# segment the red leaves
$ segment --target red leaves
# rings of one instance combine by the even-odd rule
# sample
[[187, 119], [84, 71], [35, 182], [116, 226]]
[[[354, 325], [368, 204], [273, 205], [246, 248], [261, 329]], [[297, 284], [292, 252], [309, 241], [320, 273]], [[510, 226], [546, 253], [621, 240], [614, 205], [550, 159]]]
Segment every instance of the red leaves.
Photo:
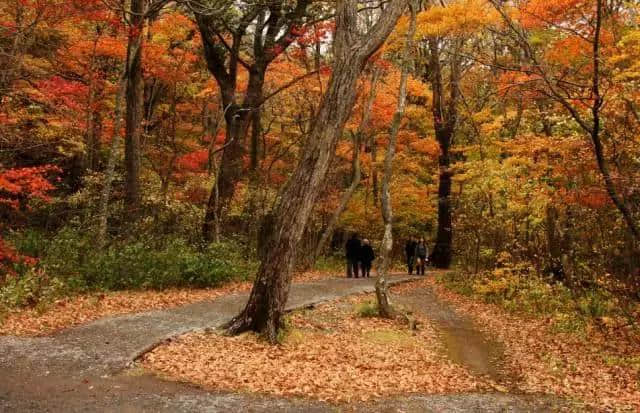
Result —
[[47, 201], [49, 200], [47, 193], [55, 188], [46, 177], [47, 174], [61, 172], [60, 168], [52, 165], [45, 165], [45, 166], [26, 168], [18, 168], [0, 171], [0, 204], [7, 204], [16, 209], [18, 206], [17, 200], [26, 198], [35, 198]]
[[[4, 205], [9, 207], [12, 210], [19, 210], [26, 200], [35, 198], [45, 201], [49, 200], [48, 193], [55, 188], [46, 177], [47, 174], [60, 172], [59, 167], [48, 165], [28, 168], [17, 168], [0, 171], [0, 206]], [[35, 265], [36, 260], [30, 257], [20, 255], [19, 253], [9, 246], [0, 237], [0, 271], [9, 271], [8, 266], [20, 263], [27, 265]]]

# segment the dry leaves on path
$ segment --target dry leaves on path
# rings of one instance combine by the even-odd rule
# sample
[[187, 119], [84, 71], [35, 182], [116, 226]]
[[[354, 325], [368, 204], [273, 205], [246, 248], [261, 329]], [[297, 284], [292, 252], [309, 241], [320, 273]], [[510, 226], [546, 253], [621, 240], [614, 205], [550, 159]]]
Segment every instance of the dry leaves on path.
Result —
[[495, 305], [480, 303], [470, 298], [455, 294], [430, 279], [398, 287], [402, 289], [431, 286], [441, 299], [453, 305], [457, 310], [475, 320], [479, 328], [496, 337], [505, 344], [506, 367], [521, 378], [520, 390], [529, 393], [547, 393], [581, 400], [599, 411], [640, 411], [640, 347], [624, 335], [610, 336], [595, 328], [588, 328], [585, 338], [574, 334], [552, 332], [551, 320], [525, 318], [508, 313]]
[[[218, 288], [204, 289], [170, 289], [163, 291], [123, 291], [91, 294], [61, 299], [56, 301], [42, 311], [34, 308], [28, 308], [11, 311], [5, 314], [0, 314], [0, 335], [31, 336], [41, 336], [50, 334], [63, 329], [86, 323], [109, 316], [171, 308], [196, 302], [215, 299], [227, 295], [249, 291], [253, 283], [248, 281], [228, 283]], [[306, 272], [294, 276], [295, 282], [306, 282], [333, 277], [332, 274], [320, 272]]]
[[444, 359], [435, 330], [422, 319], [421, 329], [413, 334], [404, 327], [392, 321], [373, 318], [361, 318], [355, 315], [354, 307], [359, 301], [373, 298], [358, 296], [319, 306], [315, 309], [295, 313], [290, 319], [292, 329], [282, 345], [271, 346], [252, 334], [230, 337], [203, 333], [189, 334], [156, 349], [143, 358], [142, 365], [164, 377], [197, 384], [211, 389], [229, 391], [245, 391], [283, 396], [299, 396], [334, 402], [345, 402], [412, 393], [424, 394], [474, 391], [487, 388], [462, 368]]

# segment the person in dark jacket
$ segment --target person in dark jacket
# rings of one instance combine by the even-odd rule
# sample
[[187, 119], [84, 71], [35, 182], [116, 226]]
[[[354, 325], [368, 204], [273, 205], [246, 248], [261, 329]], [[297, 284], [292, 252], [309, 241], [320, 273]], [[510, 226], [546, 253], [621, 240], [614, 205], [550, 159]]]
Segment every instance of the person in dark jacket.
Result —
[[415, 251], [416, 262], [417, 266], [416, 267], [416, 271], [417, 275], [425, 275], [425, 268], [427, 264], [428, 250], [426, 243], [424, 238], [421, 238], [419, 242], [416, 244]]
[[414, 237], [411, 237], [407, 242], [405, 246], [405, 251], [407, 263], [408, 271], [409, 275], [413, 274], [414, 265], [415, 261], [415, 254], [417, 243]]
[[358, 263], [360, 252], [361, 246], [361, 242], [356, 233], [355, 232], [347, 242], [345, 248], [346, 252], [347, 270], [347, 278], [351, 278], [353, 277], [358, 278], [359, 269], [358, 268]]
[[364, 239], [360, 250], [360, 254], [359, 259], [362, 276], [364, 278], [370, 278], [370, 271], [372, 266], [372, 262], [375, 260], [375, 255], [373, 250], [368, 239]]

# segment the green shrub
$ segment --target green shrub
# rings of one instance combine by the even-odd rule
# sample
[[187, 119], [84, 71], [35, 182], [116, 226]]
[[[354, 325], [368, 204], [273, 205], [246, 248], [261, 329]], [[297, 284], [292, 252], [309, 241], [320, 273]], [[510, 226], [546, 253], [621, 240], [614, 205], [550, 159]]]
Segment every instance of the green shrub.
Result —
[[21, 276], [10, 277], [0, 289], [0, 308], [10, 308], [30, 306], [36, 306], [37, 304], [49, 302], [65, 293], [65, 284], [56, 278], [48, 278], [44, 272], [31, 269]]
[[160, 237], [144, 236], [137, 240], [116, 240], [104, 248], [97, 249], [91, 232], [65, 227], [49, 239], [41, 233], [31, 231], [11, 234], [11, 242], [21, 251], [28, 251], [39, 260], [36, 272], [21, 271], [0, 290], [0, 299], [8, 306], [33, 305], [49, 294], [49, 288], [66, 293], [86, 292], [100, 290], [146, 289], [164, 289], [174, 287], [215, 287], [227, 281], [248, 279], [254, 273], [256, 266], [252, 251], [238, 242], [228, 241], [206, 245], [196, 245], [178, 237]]
[[581, 332], [591, 320], [606, 317], [624, 317], [619, 301], [610, 293], [605, 290], [594, 287], [586, 290], [572, 290], [566, 286], [539, 275], [527, 264], [506, 264], [502, 267], [474, 275], [457, 272], [449, 272], [441, 275], [436, 279], [448, 288], [458, 293], [476, 298], [488, 303], [496, 304], [508, 311], [533, 316], [541, 316], [553, 318], [553, 330], [563, 332]]
[[317, 270], [323, 272], [334, 272], [338, 274], [342, 274], [345, 270], [346, 266], [346, 262], [343, 256], [335, 254], [318, 257], [317, 261], [314, 267]]

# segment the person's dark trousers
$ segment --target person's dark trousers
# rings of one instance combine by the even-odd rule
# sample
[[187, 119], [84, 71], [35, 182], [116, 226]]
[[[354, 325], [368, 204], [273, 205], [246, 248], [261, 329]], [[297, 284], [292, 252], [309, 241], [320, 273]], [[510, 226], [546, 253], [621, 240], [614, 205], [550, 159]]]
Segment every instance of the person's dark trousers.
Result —
[[348, 258], [347, 261], [347, 278], [351, 278], [353, 277], [358, 278], [359, 271], [358, 260], [356, 259]]
[[415, 258], [412, 256], [408, 256], [407, 259], [407, 264], [409, 276], [413, 274]]
[[416, 273], [418, 275], [424, 275], [425, 273], [426, 259], [424, 258], [420, 258], [418, 264], [417, 262]]
[[362, 277], [365, 278], [369, 278], [370, 276], [370, 272], [372, 265], [372, 263], [368, 262], [363, 262], [359, 265], [361, 265]]

